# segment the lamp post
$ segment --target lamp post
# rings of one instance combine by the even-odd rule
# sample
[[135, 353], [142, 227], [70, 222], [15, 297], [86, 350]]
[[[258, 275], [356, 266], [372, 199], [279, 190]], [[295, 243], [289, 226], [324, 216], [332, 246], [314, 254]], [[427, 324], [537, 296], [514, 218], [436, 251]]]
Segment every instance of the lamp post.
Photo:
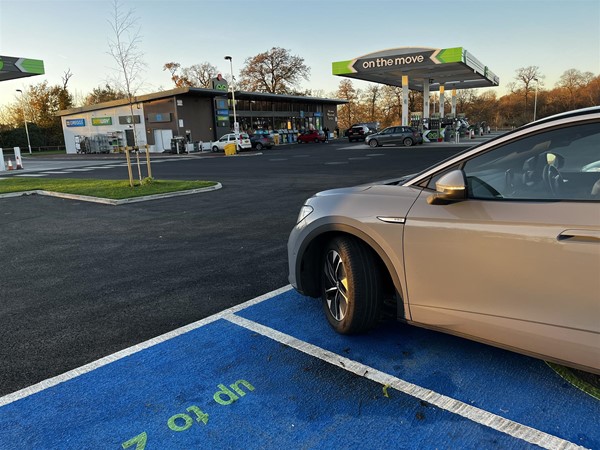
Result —
[[224, 59], [229, 60], [230, 64], [231, 82], [231, 88], [233, 108], [234, 128], [236, 147], [236, 153], [239, 149], [238, 147], [239, 133], [239, 126], [237, 121], [236, 110], [235, 98], [234, 89], [234, 78], [232, 64], [232, 56], [225, 56]]
[[537, 105], [537, 97], [539, 81], [537, 78], [533, 78], [533, 82], [534, 80], [536, 83], [535, 87], [534, 104], [534, 108], [533, 121], [537, 120], [536, 119]]
[[23, 114], [25, 129], [27, 138], [29, 153], [32, 154], [32, 150], [30, 142], [30, 139], [28, 131], [27, 120], [25, 114], [25, 110], [23, 100], [23, 93], [21, 89], [18, 89], [15, 91], [21, 93], [21, 103]]

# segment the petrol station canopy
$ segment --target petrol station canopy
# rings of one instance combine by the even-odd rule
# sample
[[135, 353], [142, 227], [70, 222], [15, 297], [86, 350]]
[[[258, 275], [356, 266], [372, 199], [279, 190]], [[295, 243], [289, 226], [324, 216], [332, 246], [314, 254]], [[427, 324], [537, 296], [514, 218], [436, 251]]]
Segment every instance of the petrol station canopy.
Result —
[[21, 57], [0, 56], [0, 81], [5, 81], [20, 78], [44, 74], [44, 65], [42, 60], [32, 59]]
[[394, 86], [402, 87], [402, 77], [407, 76], [409, 89], [423, 92], [425, 83], [429, 85], [429, 91], [438, 91], [441, 85], [447, 89], [463, 89], [493, 87], [499, 85], [499, 78], [486, 66], [465, 49], [461, 47], [443, 49], [408, 47], [403, 47], [379, 51], [368, 54], [349, 60], [332, 63], [332, 73], [335, 75]]

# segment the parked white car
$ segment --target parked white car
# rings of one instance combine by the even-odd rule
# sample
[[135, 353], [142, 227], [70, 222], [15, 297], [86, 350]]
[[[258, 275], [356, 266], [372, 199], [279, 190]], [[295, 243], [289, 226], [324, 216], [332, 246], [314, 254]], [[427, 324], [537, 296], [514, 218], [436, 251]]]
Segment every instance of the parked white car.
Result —
[[[224, 151], [225, 147], [228, 143], [236, 143], [236, 138], [235, 133], [230, 133], [223, 136], [217, 141], [212, 144], [212, 152]], [[239, 136], [238, 146], [238, 150], [250, 150], [252, 147], [252, 145], [248, 134], [244, 133], [240, 133]]]

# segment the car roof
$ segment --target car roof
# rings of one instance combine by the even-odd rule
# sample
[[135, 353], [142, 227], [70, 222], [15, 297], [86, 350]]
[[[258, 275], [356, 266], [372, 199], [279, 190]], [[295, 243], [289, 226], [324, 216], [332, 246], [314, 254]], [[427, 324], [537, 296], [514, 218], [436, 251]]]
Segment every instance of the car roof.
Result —
[[566, 112], [556, 114], [527, 124], [519, 128], [527, 128], [533, 126], [556, 120], [561, 120], [567, 118], [593, 113], [600, 113], [600, 106], [593, 106], [591, 107], [583, 108]]

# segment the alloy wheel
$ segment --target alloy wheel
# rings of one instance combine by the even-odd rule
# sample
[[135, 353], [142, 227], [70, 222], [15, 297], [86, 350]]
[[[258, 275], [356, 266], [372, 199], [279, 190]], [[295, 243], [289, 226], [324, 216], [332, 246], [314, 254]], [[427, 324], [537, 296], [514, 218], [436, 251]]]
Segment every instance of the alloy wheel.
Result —
[[348, 281], [343, 261], [339, 253], [334, 250], [330, 250], [327, 255], [324, 267], [325, 281], [325, 297], [328, 309], [334, 319], [338, 321], [342, 321], [346, 315], [348, 307]]

